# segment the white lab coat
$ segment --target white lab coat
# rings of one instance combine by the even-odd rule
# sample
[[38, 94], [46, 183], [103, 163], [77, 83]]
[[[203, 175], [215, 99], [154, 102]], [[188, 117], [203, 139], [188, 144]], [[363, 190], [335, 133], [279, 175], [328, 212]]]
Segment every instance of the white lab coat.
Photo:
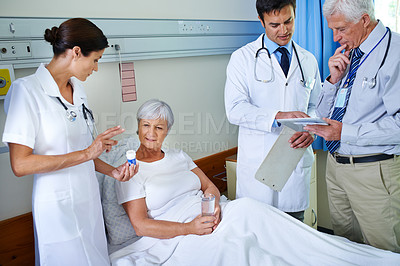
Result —
[[[233, 53], [227, 68], [227, 77], [225, 89], [225, 106], [228, 119], [231, 123], [239, 126], [237, 176], [237, 197], [250, 197], [274, 206], [286, 212], [295, 212], [307, 209], [309, 205], [309, 187], [313, 154], [311, 146], [306, 150], [304, 155], [281, 192], [276, 192], [255, 179], [255, 173], [279, 135], [281, 128], [272, 128], [275, 117], [278, 111], [302, 111], [313, 117], [315, 113], [316, 102], [321, 88], [320, 76], [317, 61], [312, 54], [294, 43], [308, 85], [304, 87], [300, 84], [301, 74], [298, 63], [293, 50], [290, 68], [286, 78], [275, 56], [271, 53], [273, 69], [273, 81], [266, 83], [255, 81], [255, 53], [262, 45], [262, 34], [257, 40], [246, 45]], [[271, 66], [265, 49], [258, 59], [257, 72], [257, 78], [267, 80], [271, 78]], [[285, 167], [285, 158], [282, 158], [282, 167]]]
[[[107, 246], [98, 183], [95, 173], [93, 160], [75, 166], [52, 172], [34, 175], [33, 192], [32, 196], [34, 221], [36, 237], [36, 251], [39, 251], [41, 265], [109, 265]], [[74, 105], [70, 104], [62, 98], [57, 85], [47, 69], [42, 64], [35, 74], [15, 81], [6, 99], [7, 118], [2, 142], [22, 144], [33, 149], [34, 154], [45, 155], [56, 155], [69, 153], [87, 148], [92, 143], [92, 137], [82, 114], [82, 102], [87, 106], [86, 96], [79, 81], [74, 78], [70, 79], [74, 89], [73, 97]], [[76, 121], [72, 122], [66, 118], [66, 111], [56, 98], [58, 95], [70, 110], [73, 110], [77, 115]]]

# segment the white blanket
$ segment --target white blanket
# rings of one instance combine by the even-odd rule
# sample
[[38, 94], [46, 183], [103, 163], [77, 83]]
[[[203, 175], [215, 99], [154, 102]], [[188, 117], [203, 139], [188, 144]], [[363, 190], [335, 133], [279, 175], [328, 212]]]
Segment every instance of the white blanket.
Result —
[[[222, 205], [223, 218], [216, 230], [211, 235], [199, 236], [195, 235], [179, 236], [172, 239], [163, 240], [147, 237], [143, 237], [136, 242], [110, 255], [111, 260], [113, 265], [123, 266], [142, 265], [169, 265], [173, 266], [184, 265], [252, 265], [350, 265], [400, 265], [400, 254], [384, 251], [373, 247], [352, 242], [344, 238], [321, 233], [300, 222], [275, 208], [254, 200], [243, 198]], [[197, 195], [188, 200], [183, 202], [162, 219], [183, 222], [191, 221], [200, 211], [200, 199]]]

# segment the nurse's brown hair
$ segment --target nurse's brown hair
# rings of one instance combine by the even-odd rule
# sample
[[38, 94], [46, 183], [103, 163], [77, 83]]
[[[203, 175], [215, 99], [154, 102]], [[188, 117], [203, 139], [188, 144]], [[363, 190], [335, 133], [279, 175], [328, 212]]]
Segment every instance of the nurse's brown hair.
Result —
[[107, 39], [103, 33], [95, 24], [88, 20], [83, 18], [73, 18], [64, 22], [58, 27], [54, 27], [45, 30], [44, 39], [52, 45], [54, 54], [56, 57], [64, 53], [67, 49], [71, 49], [75, 46], [80, 47], [83, 56], [88, 56], [91, 52], [103, 50], [104, 48], [108, 47], [108, 43]]

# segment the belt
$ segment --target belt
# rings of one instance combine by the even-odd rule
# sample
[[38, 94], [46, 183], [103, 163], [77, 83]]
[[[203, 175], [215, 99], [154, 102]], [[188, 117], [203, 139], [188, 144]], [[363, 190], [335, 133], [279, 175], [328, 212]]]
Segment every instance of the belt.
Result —
[[334, 157], [337, 163], [344, 164], [350, 164], [352, 160], [353, 163], [364, 163], [380, 161], [389, 159], [394, 158], [394, 155], [382, 154], [377, 154], [379, 155], [375, 155], [360, 157], [346, 157], [338, 155], [334, 155]]

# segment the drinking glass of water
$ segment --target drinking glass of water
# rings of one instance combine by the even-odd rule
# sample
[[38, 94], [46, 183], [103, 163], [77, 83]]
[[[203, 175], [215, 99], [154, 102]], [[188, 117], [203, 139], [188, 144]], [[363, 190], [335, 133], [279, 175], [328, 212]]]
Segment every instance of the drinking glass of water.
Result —
[[201, 206], [202, 212], [202, 216], [210, 216], [214, 215], [215, 203], [215, 197], [213, 194], [207, 193], [202, 195], [202, 202]]

